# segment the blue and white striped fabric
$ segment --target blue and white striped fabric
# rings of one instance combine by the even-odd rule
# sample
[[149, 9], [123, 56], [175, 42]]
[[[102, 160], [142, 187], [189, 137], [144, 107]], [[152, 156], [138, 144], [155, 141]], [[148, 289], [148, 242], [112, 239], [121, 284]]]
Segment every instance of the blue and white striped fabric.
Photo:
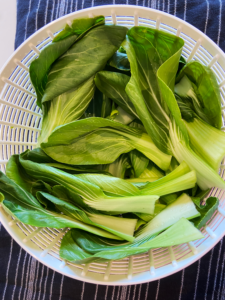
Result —
[[[94, 285], [77, 281], [63, 276], [42, 265], [23, 250], [12, 239], [0, 224], [0, 300], [7, 300], [98, 300], [168, 300], [221, 300], [225, 299], [225, 242], [222, 240], [207, 254], [203, 258], [184, 270], [166, 278], [146, 284], [120, 287]], [[225, 20], [225, 1], [219, 0], [116, 0], [17, 0], [17, 28], [15, 44], [16, 48], [28, 37], [41, 27], [55, 19], [71, 12], [93, 6], [109, 4], [130, 4], [150, 7], [165, 11], [189, 22], [204, 32], [225, 51], [225, 31], [223, 31]]]

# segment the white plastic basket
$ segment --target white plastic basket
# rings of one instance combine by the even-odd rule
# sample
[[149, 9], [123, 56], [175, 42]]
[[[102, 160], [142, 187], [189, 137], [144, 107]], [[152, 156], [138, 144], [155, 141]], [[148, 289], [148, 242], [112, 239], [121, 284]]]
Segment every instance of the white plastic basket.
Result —
[[[41, 111], [36, 105], [35, 92], [30, 81], [28, 68], [30, 64], [39, 54], [44, 47], [49, 44], [56, 33], [64, 27], [66, 23], [70, 24], [73, 19], [82, 17], [104, 15], [108, 24], [116, 24], [130, 27], [140, 25], [159, 29], [181, 37], [185, 42], [183, 55], [187, 61], [194, 59], [208, 66], [214, 71], [220, 86], [223, 120], [225, 116], [225, 55], [217, 45], [200, 31], [187, 23], [171, 15], [155, 10], [137, 6], [116, 5], [112, 6], [102, 6], [83, 10], [65, 16], [47, 25], [35, 33], [18, 48], [6, 63], [0, 73], [0, 170], [4, 172], [6, 164], [11, 155], [35, 148], [41, 124]], [[206, 238], [201, 240], [168, 248], [160, 248], [152, 250], [146, 253], [121, 260], [108, 263], [93, 263], [85, 265], [78, 265], [63, 261], [58, 255], [61, 239], [67, 229], [61, 230], [46, 228], [37, 228], [14, 221], [0, 206], [0, 220], [9, 233], [28, 253], [47, 266], [67, 276], [87, 282], [111, 285], [123, 285], [143, 283], [158, 279], [174, 273], [193, 263], [209, 251], [225, 234], [225, 200], [224, 191], [212, 188], [211, 195], [216, 196], [220, 199], [219, 208], [202, 232]], [[223, 163], [221, 169], [221, 176], [225, 177]]]

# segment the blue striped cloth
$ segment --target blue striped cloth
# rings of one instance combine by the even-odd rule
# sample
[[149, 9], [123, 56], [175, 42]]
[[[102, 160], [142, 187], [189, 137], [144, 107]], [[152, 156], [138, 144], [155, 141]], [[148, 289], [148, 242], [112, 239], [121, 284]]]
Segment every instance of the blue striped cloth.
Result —
[[[221, 300], [225, 299], [225, 270], [224, 266], [225, 258], [225, 243], [223, 239], [207, 254], [203, 258], [184, 270], [166, 278], [145, 284], [129, 286], [104, 286], [85, 283], [65, 277], [44, 266], [24, 251], [18, 245], [0, 224], [0, 300], [7, 300], [79, 300], [108, 300], [198, 300]], [[155, 8], [167, 12], [187, 21], [204, 32], [225, 51], [225, 32], [223, 31], [225, 19], [225, 0], [144, 0], [139, 1], [129, 0], [104, 0], [17, 0], [17, 28], [15, 44], [16, 48], [27, 38], [37, 30], [49, 22], [68, 13], [88, 7], [106, 4], [131, 4]]]

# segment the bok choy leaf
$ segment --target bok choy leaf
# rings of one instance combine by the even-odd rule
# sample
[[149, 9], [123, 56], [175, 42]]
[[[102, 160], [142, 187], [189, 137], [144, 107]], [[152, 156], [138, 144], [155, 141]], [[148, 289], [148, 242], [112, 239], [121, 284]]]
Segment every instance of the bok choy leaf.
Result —
[[222, 125], [222, 120], [220, 96], [220, 92], [218, 84], [215, 76], [213, 72], [209, 67], [205, 66], [200, 63], [196, 61], [192, 61], [187, 64], [181, 71], [178, 76], [176, 80], [177, 83], [174, 90], [181, 98], [196, 114], [200, 118], [212, 126], [216, 128], [220, 129]]
[[75, 121], [57, 128], [50, 135], [47, 143], [42, 143], [41, 146], [45, 153], [57, 161], [70, 164], [106, 164], [111, 163], [117, 159], [120, 154], [136, 149], [141, 152], [150, 159], [163, 170], [167, 170], [170, 164], [171, 156], [164, 153], [157, 148], [149, 136], [140, 130], [106, 119], [100, 118], [89, 118], [86, 119]]
[[80, 228], [98, 235], [118, 239], [118, 237], [106, 231], [84, 223], [61, 214], [46, 210], [41, 205], [30, 193], [25, 191], [19, 186], [0, 172], [0, 201], [5, 211], [18, 220], [26, 224], [39, 227], [63, 228], [67, 227], [74, 228]]
[[[127, 33], [128, 39], [121, 45], [125, 48], [131, 67], [131, 79], [126, 87], [126, 91], [130, 99], [133, 103], [140, 118], [147, 131], [155, 143], [161, 150], [173, 155], [179, 162], [185, 161], [191, 169], [196, 171], [197, 178], [197, 182], [202, 190], [213, 187], [225, 188], [225, 184], [222, 178], [203, 160], [192, 150], [189, 144], [189, 139], [186, 127], [181, 117], [181, 113], [173, 92], [174, 90], [175, 79], [180, 57], [183, 44], [183, 40], [175, 36], [169, 35], [166, 33], [148, 28], [139, 27], [132, 27]], [[165, 43], [166, 47], [161, 46]]]
[[48, 75], [48, 78], [42, 99], [42, 103], [53, 99], [71, 89], [76, 87], [99, 71], [104, 68], [108, 60], [116, 51], [125, 37], [127, 30], [125, 27], [119, 26], [110, 26], [103, 25], [95, 27], [91, 30], [58, 59], [52, 67]]
[[221, 163], [225, 155], [225, 134], [222, 130], [217, 129], [203, 121], [198, 118], [194, 118], [193, 122], [185, 122], [188, 132], [190, 139], [192, 149], [216, 171], [218, 172]]
[[[37, 194], [38, 200], [43, 198], [55, 204], [57, 208], [67, 216], [73, 219], [75, 219], [87, 224], [100, 228], [109, 232], [117, 236], [122, 239], [132, 242], [134, 239], [133, 235], [137, 221], [136, 219], [132, 219], [116, 217], [112, 216], [104, 215], [93, 211], [89, 212], [84, 209], [80, 209], [71, 202], [66, 201], [54, 196], [44, 192], [38, 192]], [[56, 188], [55, 191], [59, 191]]]
[[137, 118], [139, 118], [139, 117], [133, 104], [130, 100], [125, 90], [126, 86], [128, 83], [130, 79], [130, 77], [124, 74], [119, 73], [115, 72], [103, 71], [101, 71], [96, 74], [95, 79], [95, 83], [99, 90], [104, 94], [111, 99], [119, 106], [128, 113], [133, 116]]
[[99, 16], [92, 18], [88, 18], [74, 19], [71, 25], [71, 27], [68, 25], [66, 25], [64, 29], [54, 37], [53, 42], [56, 42], [66, 38], [67, 37], [71, 35], [76, 35], [79, 37], [76, 39], [79, 39], [89, 30], [97, 26], [106, 24], [105, 23], [105, 19], [104, 16]]
[[52, 100], [44, 103], [42, 107], [43, 112], [42, 127], [41, 133], [38, 139], [39, 146], [42, 142], [47, 142], [48, 137], [54, 129], [58, 126], [68, 123], [72, 122], [78, 119], [83, 115], [87, 108], [94, 95], [95, 88], [93, 80], [93, 76], [86, 81], [82, 83], [77, 87], [70, 90], [58, 96]]
[[35, 89], [37, 97], [37, 105], [41, 108], [41, 101], [44, 94], [48, 78], [48, 74], [51, 67], [54, 62], [63, 54], [82, 36], [89, 30], [93, 27], [104, 24], [104, 17], [101, 16], [93, 18], [79, 19], [74, 20], [72, 25], [72, 29], [67, 25], [65, 29], [58, 34], [49, 45], [42, 50], [38, 58], [31, 63], [29, 70], [31, 81]]
[[[176, 245], [181, 243], [185, 243], [199, 239], [204, 237], [199, 230], [194, 227], [193, 224], [184, 218], [182, 218], [165, 231], [156, 237], [151, 239], [143, 244], [139, 244], [138, 242], [134, 242], [131, 244], [120, 244], [116, 241], [104, 238], [98, 238], [98, 237], [88, 233], [84, 233], [80, 230], [72, 229], [63, 239], [60, 250], [60, 255], [64, 258], [75, 262], [79, 261], [84, 258], [88, 257], [103, 258], [113, 260], [121, 259], [128, 256], [141, 253], [146, 252], [152, 248], [165, 247]], [[69, 250], [67, 253], [67, 247], [68, 246]]]

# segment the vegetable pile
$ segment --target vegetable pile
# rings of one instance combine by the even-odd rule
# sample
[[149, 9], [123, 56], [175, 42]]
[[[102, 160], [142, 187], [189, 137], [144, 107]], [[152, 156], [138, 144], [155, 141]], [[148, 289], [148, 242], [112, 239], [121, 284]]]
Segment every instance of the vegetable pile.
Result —
[[121, 26], [107, 26], [103, 16], [92, 18], [74, 20], [71, 27], [67, 25], [40, 54], [30, 65], [30, 77], [37, 94], [37, 104], [43, 111], [42, 128], [37, 148], [11, 157], [7, 165], [6, 174], [0, 173], [0, 201], [4, 209], [15, 218], [23, 223], [38, 227], [69, 228], [62, 240], [59, 256], [69, 261], [79, 263], [120, 259], [131, 255], [145, 252], [152, 248], [165, 247], [196, 240], [204, 237], [200, 230], [210, 219], [218, 207], [219, 201], [213, 196], [204, 201], [212, 187], [225, 189], [225, 183], [218, 173], [221, 162], [225, 154], [225, 134], [221, 130], [222, 123], [219, 87], [212, 70], [196, 61], [187, 63], [181, 55], [184, 43], [181, 38], [164, 32], [144, 27], [134, 27], [129, 30]]

